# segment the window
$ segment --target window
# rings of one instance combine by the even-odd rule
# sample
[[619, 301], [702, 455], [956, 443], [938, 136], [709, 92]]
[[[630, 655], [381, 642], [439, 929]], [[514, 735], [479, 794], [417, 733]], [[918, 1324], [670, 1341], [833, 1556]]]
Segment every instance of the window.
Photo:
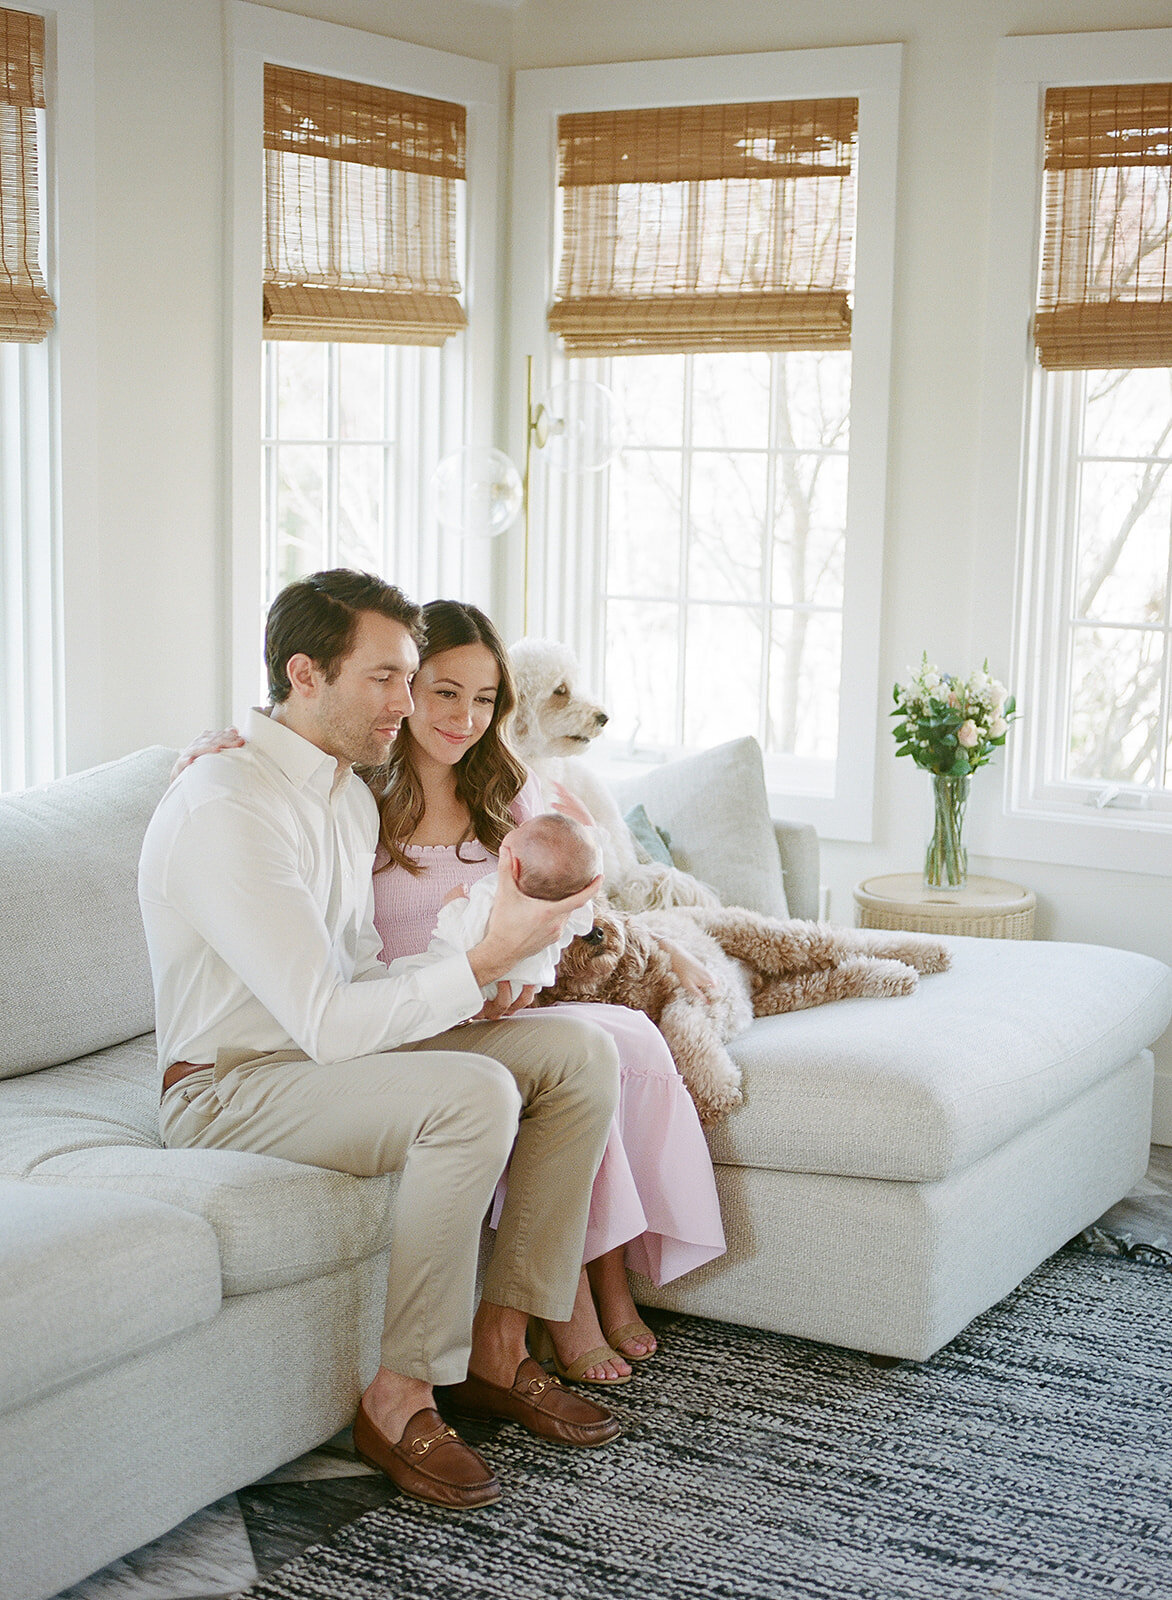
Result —
[[40, 221], [45, 214], [45, 33], [43, 17], [0, 8], [0, 264], [0, 636], [0, 789], [17, 788], [52, 777], [56, 769], [56, 637], [54, 629], [57, 573], [51, 491], [49, 353], [43, 343], [53, 327], [55, 309], [46, 287], [46, 243]]
[[634, 755], [710, 745], [728, 735], [732, 703], [736, 731], [755, 733], [767, 757], [786, 758], [788, 784], [833, 793], [839, 691], [850, 398], [850, 322], [857, 101], [841, 99], [664, 108], [558, 118], [560, 271], [548, 321], [569, 357], [614, 352], [589, 370], [615, 390], [628, 422], [627, 439], [596, 526], [599, 617], [610, 733]]
[[1044, 376], [1039, 380], [1041, 409], [1054, 414], [1056, 434], [1070, 430], [1059, 457], [1054, 492], [1061, 504], [1054, 530], [1064, 573], [1053, 594], [1056, 679], [1048, 741], [1053, 785], [1078, 793], [1087, 784], [1096, 806], [1172, 807], [1169, 712], [1172, 695], [1172, 621], [1168, 606], [1172, 542], [1172, 292], [1172, 88], [1172, 83], [1051, 88], [1045, 99], [1044, 211], [1035, 340]]
[[1136, 368], [1038, 374], [1039, 409], [1050, 421], [1050, 461], [1056, 469], [1051, 522], [1054, 549], [1049, 579], [1052, 678], [1038, 706], [1046, 766], [1036, 793], [1060, 803], [1172, 816], [1172, 738], [1169, 721], [1172, 686], [1172, 622], [1169, 615], [1169, 573], [1172, 537], [1172, 369]]
[[[611, 714], [608, 749], [615, 760], [654, 760], [749, 733], [762, 743], [771, 790], [828, 835], [868, 838], [877, 705], [877, 628], [889, 329], [898, 47], [608, 68], [607, 79], [569, 69], [518, 74], [516, 162], [559, 149], [560, 202], [537, 207], [531, 190], [514, 215], [514, 323], [537, 356], [547, 384], [591, 378], [612, 388], [626, 417], [623, 451], [601, 474], [538, 471], [533, 475], [530, 629], [570, 639]], [[855, 195], [855, 116], [859, 150], [874, 189]], [[538, 321], [547, 305], [553, 338]]]
[[289, 580], [324, 567], [350, 565], [392, 576], [406, 587], [416, 567], [414, 541], [404, 534], [422, 526], [428, 510], [421, 475], [435, 465], [443, 371], [435, 352], [466, 326], [460, 286], [466, 115], [461, 105], [265, 64], [264, 443], [265, 605]]
[[604, 512], [598, 527], [599, 619], [611, 735], [633, 756], [720, 743], [734, 731], [753, 733], [768, 756], [785, 756], [788, 786], [818, 791], [832, 785], [838, 732], [850, 399], [850, 352], [809, 352], [631, 356], [590, 364], [590, 370], [614, 389], [626, 417], [626, 445], [610, 476]]
[[309, 572], [343, 564], [388, 575], [410, 592], [420, 593], [415, 532], [427, 518], [427, 473], [438, 458], [436, 404], [442, 384], [439, 351], [395, 345], [274, 341], [263, 344], [264, 595], [266, 604], [288, 582]]
[[[46, 299], [61, 307], [64, 332], [55, 326], [38, 342], [10, 341], [0, 329], [0, 789], [20, 788], [103, 759], [102, 723], [93, 703], [92, 680], [101, 640], [99, 553], [91, 519], [97, 498], [94, 434], [95, 329], [93, 143], [93, 45], [91, 0], [56, 0], [44, 9], [44, 106], [30, 109], [36, 136], [36, 204], [40, 241], [14, 272], [4, 243], [2, 278], [24, 282], [0, 314], [13, 327], [13, 307], [33, 285], [31, 317], [22, 318], [25, 329], [46, 322]], [[16, 82], [7, 53], [14, 38], [0, 36], [0, 87]], [[7, 149], [2, 156], [7, 228], [12, 220], [7, 182], [14, 174]], [[21, 33], [42, 15], [18, 12]], [[75, 701], [65, 696], [68, 683], [80, 685]]]
[[[437, 528], [428, 483], [437, 461], [460, 444], [492, 440], [498, 83], [493, 67], [371, 35], [238, 2], [231, 9], [234, 98], [232, 286], [233, 443], [232, 684], [225, 715], [258, 696], [262, 620], [271, 596], [290, 578], [327, 565], [350, 564], [376, 570], [421, 598], [456, 590], [491, 607], [491, 553]], [[256, 263], [264, 261], [262, 345], [262, 296]]]
[[[1006, 814], [989, 837], [990, 853], [1172, 873], [1172, 208], [1172, 30], [1004, 41], [1000, 57], [996, 161], [1002, 177], [994, 207], [988, 372], [1004, 375], [989, 391], [983, 473], [988, 570], [1018, 573], [1012, 677], [1025, 717], [1008, 749]], [[990, 587], [988, 614], [1006, 616]], [[1020, 479], [1004, 468], [1020, 459]]]

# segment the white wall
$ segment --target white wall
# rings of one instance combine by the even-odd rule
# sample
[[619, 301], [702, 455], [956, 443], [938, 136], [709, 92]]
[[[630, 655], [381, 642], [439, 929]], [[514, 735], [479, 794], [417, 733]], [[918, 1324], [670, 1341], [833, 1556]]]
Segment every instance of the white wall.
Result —
[[[92, 424], [97, 463], [94, 503], [65, 529], [66, 755], [72, 771], [154, 741], [177, 743], [226, 715], [226, 488], [223, 473], [227, 386], [224, 365], [225, 84], [222, 0], [94, 0], [97, 366]], [[423, 7], [408, 0], [318, 0], [278, 8], [506, 63], [512, 13], [462, 0]]]
[[[68, 765], [74, 769], [153, 741], [179, 742], [223, 715], [225, 495], [221, 472], [226, 387], [222, 363], [224, 175], [221, 0], [95, 0], [98, 363], [95, 435], [100, 450], [96, 500], [88, 527], [67, 533], [87, 546], [86, 583], [67, 590], [67, 629], [80, 643], [68, 662]], [[685, 0], [529, 0], [517, 10], [468, 0], [309, 0], [277, 7], [516, 67], [898, 41], [906, 44], [897, 224], [899, 235], [881, 678], [892, 682], [926, 650], [942, 667], [967, 670], [984, 656], [984, 618], [975, 616], [973, 574], [982, 556], [976, 509], [994, 48], [1002, 35], [1168, 25], [1168, 0], [838, 0], [743, 0], [735, 8]], [[972, 867], [1029, 883], [1039, 895], [1039, 932], [1051, 937], [1118, 944], [1172, 960], [1172, 883], [1104, 871], [977, 858]], [[880, 738], [875, 845], [826, 845], [824, 872], [835, 920], [852, 921], [851, 886], [864, 874], [917, 867], [929, 825], [928, 782]], [[1166, 1138], [1172, 1139], [1172, 1038], [1160, 1050]], [[974, 820], [996, 800], [997, 778], [989, 769], [974, 783]]]
[[91, 427], [97, 465], [93, 506], [65, 527], [65, 576], [67, 759], [73, 769], [169, 734], [179, 718], [205, 723], [214, 706], [217, 554], [220, 507], [217, 442], [221, 416], [219, 347], [222, 117], [220, 8], [216, 0], [166, 6], [133, 0], [97, 0], [94, 17], [96, 261], [96, 373]]

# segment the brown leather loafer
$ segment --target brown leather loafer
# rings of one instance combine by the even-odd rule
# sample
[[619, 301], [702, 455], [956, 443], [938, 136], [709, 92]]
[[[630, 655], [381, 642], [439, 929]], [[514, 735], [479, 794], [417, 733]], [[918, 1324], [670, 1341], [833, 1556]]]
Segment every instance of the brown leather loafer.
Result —
[[518, 1422], [533, 1434], [559, 1443], [588, 1448], [608, 1443], [622, 1433], [620, 1422], [604, 1407], [569, 1390], [530, 1357], [520, 1363], [512, 1388], [506, 1389], [470, 1374], [463, 1382], [443, 1390], [446, 1401], [457, 1414], [477, 1418], [502, 1418]]
[[465, 1443], [433, 1408], [422, 1409], [410, 1418], [398, 1443], [394, 1444], [373, 1424], [360, 1404], [353, 1428], [354, 1450], [363, 1461], [386, 1474], [402, 1492], [448, 1509], [475, 1509], [498, 1501], [501, 1495], [500, 1483], [479, 1453]]

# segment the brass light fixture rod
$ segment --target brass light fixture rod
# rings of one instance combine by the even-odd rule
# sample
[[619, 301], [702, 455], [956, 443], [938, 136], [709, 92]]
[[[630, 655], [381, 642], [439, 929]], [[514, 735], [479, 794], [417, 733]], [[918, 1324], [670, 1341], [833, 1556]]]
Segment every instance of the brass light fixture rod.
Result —
[[552, 431], [549, 413], [540, 402], [535, 406], [533, 402], [533, 356], [529, 354], [526, 358], [526, 428], [524, 462], [522, 479], [524, 526], [523, 582], [523, 633], [528, 633], [530, 585], [530, 498], [532, 452], [535, 444], [537, 449], [544, 449]]

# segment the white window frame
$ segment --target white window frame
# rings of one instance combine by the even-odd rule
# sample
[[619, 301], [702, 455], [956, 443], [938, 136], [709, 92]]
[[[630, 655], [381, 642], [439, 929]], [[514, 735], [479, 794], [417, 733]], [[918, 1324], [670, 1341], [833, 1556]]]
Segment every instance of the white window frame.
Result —
[[[94, 703], [92, 672], [100, 640], [93, 413], [96, 320], [94, 208], [94, 64], [92, 0], [58, 0], [55, 5], [26, 7], [45, 17], [47, 111], [37, 152], [47, 287], [58, 308], [54, 327], [42, 343], [9, 347], [5, 364], [9, 386], [0, 507], [0, 556], [4, 577], [4, 638], [0, 664], [6, 754], [0, 788], [16, 788], [44, 781], [99, 758], [101, 713]], [[83, 693], [68, 697], [70, 683], [86, 686]]]
[[[228, 11], [230, 181], [226, 257], [230, 394], [225, 445], [227, 462], [225, 519], [229, 546], [223, 566], [228, 586], [220, 607], [230, 632], [220, 656], [230, 662], [228, 681], [220, 687], [221, 714], [226, 721], [257, 700], [261, 681], [262, 591], [261, 476], [261, 265], [263, 258], [263, 70], [266, 62], [461, 103], [467, 108], [466, 164], [468, 193], [465, 292], [468, 328], [444, 347], [438, 455], [465, 444], [492, 445], [495, 419], [494, 369], [498, 298], [500, 119], [504, 98], [499, 67], [377, 35], [233, 0]], [[491, 591], [491, 552], [482, 542], [459, 539], [438, 529], [431, 507], [425, 507], [418, 529], [411, 570], [387, 575], [422, 601], [451, 590], [488, 604]], [[426, 504], [425, 484], [417, 503]]]
[[1157, 81], [1172, 78], [1172, 28], [1021, 37], [1000, 40], [996, 64], [993, 165], [979, 492], [981, 541], [974, 588], [976, 614], [982, 618], [982, 647], [1014, 689], [1023, 715], [1008, 739], [998, 809], [992, 783], [985, 803], [971, 809], [971, 849], [981, 855], [1172, 876], [1172, 814], [1162, 805], [1142, 808], [1111, 802], [1103, 784], [1054, 785], [1047, 780], [1047, 756], [1059, 710], [1052, 670], [1054, 611], [1062, 581], [1055, 520], [1066, 513], [1048, 471], [1070, 439], [1059, 403], [1046, 408], [1043, 378], [1034, 358], [1031, 327], [1036, 291], [1042, 194], [1045, 90], [1055, 86]]
[[[533, 354], [535, 395], [551, 383], [551, 345], [545, 321], [555, 271], [556, 121], [560, 113], [725, 102], [854, 97], [859, 101], [855, 283], [852, 334], [851, 438], [843, 617], [843, 649], [836, 791], [833, 797], [781, 791], [774, 781], [770, 797], [775, 813], [814, 823], [824, 838], [871, 841], [877, 735], [882, 719], [879, 689], [879, 630], [888, 435], [901, 45], [883, 45], [520, 71], [515, 78], [509, 389], [510, 452], [520, 462], [525, 448], [525, 356]], [[545, 499], [541, 471], [536, 471], [530, 510], [529, 632], [547, 632], [573, 643], [587, 675], [598, 673], [597, 647], [581, 598], [591, 592], [573, 541], [541, 537]], [[508, 589], [498, 612], [514, 636], [522, 630], [523, 532], [515, 529], [508, 538]]]

